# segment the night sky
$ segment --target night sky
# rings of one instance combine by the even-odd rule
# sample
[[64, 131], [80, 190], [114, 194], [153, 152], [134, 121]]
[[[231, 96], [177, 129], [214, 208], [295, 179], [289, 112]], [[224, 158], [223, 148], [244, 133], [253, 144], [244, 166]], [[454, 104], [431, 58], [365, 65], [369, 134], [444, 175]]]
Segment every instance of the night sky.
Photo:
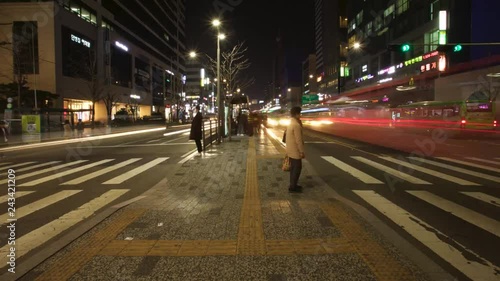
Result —
[[220, 17], [223, 23], [221, 29], [228, 37], [221, 44], [221, 50], [231, 48], [238, 42], [244, 41], [248, 49], [247, 55], [253, 65], [244, 74], [255, 78], [256, 83], [244, 92], [252, 98], [264, 99], [264, 90], [268, 82], [272, 82], [272, 66], [275, 49], [276, 36], [281, 33], [283, 37], [287, 51], [292, 54], [288, 62], [291, 66], [291, 76], [300, 83], [301, 62], [306, 58], [308, 54], [314, 52], [314, 2], [310, 0], [295, 1], [275, 0], [187, 0], [186, 17], [187, 49], [209, 54], [212, 58], [216, 56], [216, 31], [211, 25], [211, 20], [218, 15], [213, 3], [242, 3], [225, 12]]

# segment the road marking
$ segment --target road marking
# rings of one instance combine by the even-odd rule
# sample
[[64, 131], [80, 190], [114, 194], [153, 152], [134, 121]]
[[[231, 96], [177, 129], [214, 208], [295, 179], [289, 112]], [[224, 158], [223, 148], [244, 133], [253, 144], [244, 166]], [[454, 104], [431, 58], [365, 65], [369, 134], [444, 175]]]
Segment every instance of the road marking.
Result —
[[177, 163], [179, 164], [183, 164], [192, 158], [196, 155], [199, 154], [196, 148], [195, 151], [192, 153], [186, 156]]
[[384, 184], [383, 182], [357, 169], [333, 157], [329, 156], [322, 156], [323, 159], [334, 165], [344, 171], [350, 174], [363, 182], [367, 184]]
[[[11, 218], [19, 219], [46, 207], [58, 202], [59, 201], [78, 193], [82, 190], [64, 190], [52, 195], [45, 197], [30, 204], [24, 206], [20, 208], [16, 208], [15, 217]], [[0, 215], [0, 223], [6, 223], [9, 217], [7, 213]]]
[[181, 158], [183, 158], [187, 156], [189, 154], [193, 153], [197, 151], [196, 147], [195, 149], [194, 149], [190, 151], [189, 151], [181, 156]]
[[476, 164], [468, 162], [455, 159], [446, 157], [436, 157], [439, 159], [443, 160], [460, 164], [465, 165], [472, 167], [480, 168], [486, 170], [492, 171], [495, 172], [500, 173], [500, 169], [495, 168], [478, 164]]
[[161, 144], [166, 144], [171, 143], [178, 140], [182, 139], [186, 139], [186, 137], [182, 136], [184, 137], [181, 137], [171, 140], [164, 142]]
[[6, 162], [1, 164], [7, 165], [5, 166], [1, 166], [0, 169], [3, 169], [8, 168], [11, 163], [12, 162]]
[[[20, 258], [32, 250], [45, 243], [57, 235], [68, 229], [74, 225], [93, 215], [98, 210], [110, 203], [129, 191], [125, 189], [113, 189], [88, 202], [76, 209], [65, 214], [59, 218], [48, 223], [16, 239], [16, 245], [22, 245], [22, 247], [16, 247], [16, 258]], [[11, 245], [6, 245], [0, 248], [0, 264], [5, 264], [9, 261], [7, 255], [10, 250]]]
[[461, 206], [453, 202], [438, 196], [426, 191], [405, 191], [408, 193], [453, 215], [472, 224], [489, 232], [499, 237], [500, 237], [500, 222], [485, 216], [481, 214]]
[[[497, 280], [499, 268], [487, 260], [483, 258], [459, 243], [407, 211], [401, 208], [373, 191], [363, 191], [359, 190], [354, 192], [364, 200], [411, 235], [417, 240], [472, 280]], [[452, 245], [443, 241], [453, 241]], [[459, 248], [454, 247], [456, 244]]]
[[468, 159], [482, 162], [496, 165], [500, 165], [500, 162], [488, 160], [474, 157], [466, 157], [466, 159]]
[[61, 178], [64, 176], [79, 172], [108, 162], [115, 160], [113, 159], [106, 159], [100, 161], [83, 166], [68, 170], [61, 172], [32, 181], [18, 185], [19, 186], [33, 186], [49, 181], [59, 178]]
[[22, 172], [39, 168], [45, 166], [56, 164], [62, 161], [52, 161], [50, 162], [43, 163], [36, 165], [27, 167], [19, 169], [16, 169], [16, 172]]
[[94, 172], [80, 177], [63, 183], [60, 184], [62, 185], [74, 185], [82, 183], [91, 179], [102, 175], [110, 172], [128, 165], [140, 160], [141, 158], [132, 158], [128, 160], [100, 170]]
[[[52, 172], [57, 170], [58, 169], [62, 168], [79, 164], [85, 162], [89, 161], [87, 160], [79, 160], [75, 161], [67, 163], [37, 171], [26, 174], [16, 176], [16, 180], [18, 180], [35, 176], [40, 174]], [[7, 183], [7, 180], [2, 180], [0, 183], [1, 184]]]
[[352, 158], [371, 166], [382, 171], [391, 175], [399, 178], [414, 184], [420, 184], [431, 185], [431, 183], [401, 172], [401, 171], [396, 170], [378, 163], [370, 160], [363, 157], [357, 156], [352, 156]]
[[479, 184], [472, 182], [459, 178], [449, 175], [442, 173], [429, 169], [412, 164], [409, 163], [405, 161], [400, 160], [390, 157], [380, 157], [381, 159], [407, 167], [411, 169], [425, 173], [448, 181], [456, 183], [460, 185], [466, 185], [475, 186], [479, 185]]
[[111, 179], [103, 183], [104, 184], [119, 184], [143, 172], [169, 159], [169, 157], [160, 157], [143, 165], [136, 168], [125, 173], [121, 175]]
[[466, 174], [481, 178], [500, 183], [500, 177], [497, 177], [482, 173], [478, 172], [476, 172], [461, 168], [442, 163], [418, 157], [408, 157], [411, 159], [429, 164], [444, 168]]
[[[34, 192], [35, 191], [16, 191], [15, 194], [14, 198], [16, 198], [16, 199], [26, 195], [28, 195]], [[0, 197], [0, 204], [2, 204], [8, 201], [8, 198], [13, 198], [8, 195], [5, 195]]]
[[157, 142], [161, 140], [162, 139], [154, 139], [156, 140], [151, 140], [145, 143], [149, 143], [148, 144], [153, 142]]
[[157, 144], [146, 144], [128, 145], [124, 145], [106, 146], [92, 146], [92, 148], [118, 148], [137, 147], [146, 147], [165, 146], [186, 145], [191, 145], [195, 144], [190, 142], [186, 142], [184, 143], [171, 143], [165, 144], [161, 143]]
[[8, 169], [17, 167], [24, 166], [35, 163], [37, 162], [24, 162], [26, 163], [22, 163], [7, 165], [0, 167], [0, 169]]
[[500, 199], [490, 195], [484, 193], [478, 192], [460, 192], [463, 194], [468, 196], [479, 200], [493, 205], [499, 207], [500, 207]]

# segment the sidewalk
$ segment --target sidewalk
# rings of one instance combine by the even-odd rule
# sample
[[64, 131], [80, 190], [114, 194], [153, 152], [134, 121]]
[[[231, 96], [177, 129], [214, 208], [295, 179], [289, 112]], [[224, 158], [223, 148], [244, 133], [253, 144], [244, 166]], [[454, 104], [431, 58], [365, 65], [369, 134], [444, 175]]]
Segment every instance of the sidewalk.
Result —
[[[151, 129], [158, 128], [166, 128], [166, 125], [152, 124], [145, 124], [141, 125], [135, 125], [116, 127], [97, 127], [93, 129], [89, 128], [85, 128], [83, 132], [83, 138], [104, 135], [135, 131]], [[69, 139], [74, 139], [78, 138], [76, 129], [74, 130], [72, 135], [70, 138], [66, 138], [63, 131], [47, 132], [41, 133], [41, 138], [40, 142], [46, 142], [62, 140]], [[1, 135], [0, 142], [0, 148], [11, 146], [15, 146], [22, 145], [27, 143], [23, 141], [21, 134], [17, 134], [8, 136], [8, 141], [7, 143], [3, 141], [3, 135]], [[173, 126], [168, 126], [168, 129], [179, 127], [186, 127], [189, 125], [177, 125]]]
[[121, 209], [19, 280], [310, 280], [428, 280], [426, 276], [404, 258], [353, 211], [336, 198], [334, 191], [316, 176], [309, 163], [305, 160], [301, 180], [304, 190], [303, 194], [290, 194], [287, 189], [289, 173], [281, 171], [282, 148], [275, 141], [264, 135], [252, 137], [234, 137], [233, 141], [217, 146], [170, 171], [165, 171], [165, 179], [144, 194], [145, 198]]

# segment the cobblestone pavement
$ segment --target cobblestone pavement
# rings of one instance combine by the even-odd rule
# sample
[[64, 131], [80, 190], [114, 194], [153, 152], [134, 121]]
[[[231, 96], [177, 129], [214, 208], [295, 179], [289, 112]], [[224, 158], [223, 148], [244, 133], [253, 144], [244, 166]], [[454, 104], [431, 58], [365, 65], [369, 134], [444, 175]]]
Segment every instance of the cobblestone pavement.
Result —
[[282, 147], [263, 134], [252, 137], [240, 137], [211, 148], [202, 155], [195, 157], [174, 169], [165, 171], [165, 179], [145, 193], [147, 197], [120, 210], [51, 258], [28, 273], [20, 280], [428, 280], [423, 274], [377, 234], [355, 213], [333, 197], [331, 188], [316, 175], [306, 160], [300, 182], [305, 191], [301, 194], [288, 194], [288, 173], [281, 171]]

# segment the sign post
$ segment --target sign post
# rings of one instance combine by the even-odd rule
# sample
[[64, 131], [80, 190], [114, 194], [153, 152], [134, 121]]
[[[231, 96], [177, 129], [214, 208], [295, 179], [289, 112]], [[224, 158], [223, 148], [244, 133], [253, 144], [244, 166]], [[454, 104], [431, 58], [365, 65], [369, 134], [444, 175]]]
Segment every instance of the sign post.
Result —
[[40, 125], [40, 115], [23, 115], [22, 118], [22, 138], [23, 142], [31, 143], [32, 142], [40, 142], [41, 140]]

